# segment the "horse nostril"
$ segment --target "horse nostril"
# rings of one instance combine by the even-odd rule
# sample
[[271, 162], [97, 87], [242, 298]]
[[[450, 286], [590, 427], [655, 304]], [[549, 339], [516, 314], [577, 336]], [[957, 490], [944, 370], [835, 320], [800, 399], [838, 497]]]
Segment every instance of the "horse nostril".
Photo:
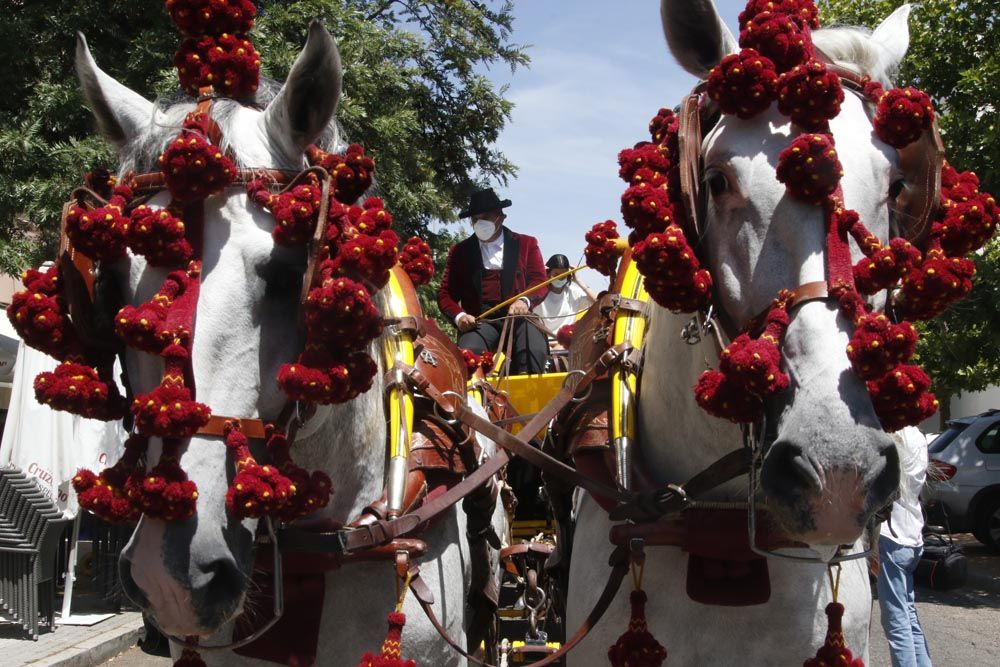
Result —
[[785, 442], [775, 442], [770, 449], [763, 464], [762, 477], [765, 486], [779, 484], [783, 486], [798, 487], [799, 492], [820, 492], [824, 486], [817, 468], [800, 446]]
[[196, 601], [196, 608], [203, 611], [201, 621], [205, 627], [216, 627], [227, 619], [239, 605], [248, 583], [246, 576], [232, 558], [220, 558], [209, 563], [203, 568], [202, 585], [193, 587], [192, 594]]

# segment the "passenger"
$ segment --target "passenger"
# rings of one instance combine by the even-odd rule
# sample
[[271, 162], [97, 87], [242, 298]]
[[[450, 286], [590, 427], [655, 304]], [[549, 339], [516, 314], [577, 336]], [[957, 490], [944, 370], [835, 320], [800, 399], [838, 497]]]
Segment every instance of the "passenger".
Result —
[[547, 290], [543, 286], [483, 319], [477, 317], [491, 308], [544, 281], [546, 274], [537, 241], [534, 237], [515, 233], [503, 225], [506, 215], [502, 210], [512, 205], [510, 200], [500, 200], [491, 188], [473, 192], [467, 208], [459, 213], [460, 218], [471, 218], [474, 234], [451, 248], [438, 293], [438, 303], [443, 314], [454, 322], [459, 331], [458, 346], [478, 354], [488, 351], [496, 352], [506, 317], [514, 318], [513, 343], [509, 368], [512, 374], [543, 372], [547, 351], [545, 335], [527, 320], [531, 308], [542, 302]]
[[[578, 316], [597, 300], [593, 291], [578, 279], [578, 273], [574, 273], [567, 277], [549, 282], [549, 290], [543, 301], [534, 309], [546, 330], [554, 336], [562, 326], [574, 323]], [[562, 254], [555, 254], [550, 257], [546, 264], [549, 278], [562, 274], [571, 268], [567, 257]]]

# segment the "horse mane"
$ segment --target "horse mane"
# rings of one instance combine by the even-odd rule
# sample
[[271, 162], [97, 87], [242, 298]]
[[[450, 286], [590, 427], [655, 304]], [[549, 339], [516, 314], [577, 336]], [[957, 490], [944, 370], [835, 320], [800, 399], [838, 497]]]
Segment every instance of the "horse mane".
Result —
[[865, 28], [850, 26], [835, 26], [815, 30], [812, 34], [814, 45], [826, 61], [846, 68], [861, 75], [866, 75], [888, 88], [892, 87], [892, 79], [895, 75], [899, 64], [893, 62], [889, 54], [878, 44], [870, 39], [871, 31]]
[[[147, 173], [158, 169], [158, 158], [177, 135], [187, 114], [195, 109], [196, 103], [192, 97], [179, 91], [171, 95], [156, 99], [154, 115], [149, 125], [150, 131], [134, 138], [121, 149], [119, 173]], [[238, 109], [247, 104], [227, 98], [218, 98], [212, 109], [212, 116], [222, 132], [222, 148], [227, 151], [238, 167], [242, 169], [261, 166], [247, 163], [238, 146], [232, 143], [232, 138], [240, 136], [233, 125]], [[333, 118], [316, 141], [316, 145], [328, 152], [341, 152], [346, 146], [341, 129]], [[284, 83], [262, 76], [251, 106], [263, 110], [275, 99]], [[304, 157], [302, 163], [275, 165], [280, 168], [296, 170], [306, 167]]]

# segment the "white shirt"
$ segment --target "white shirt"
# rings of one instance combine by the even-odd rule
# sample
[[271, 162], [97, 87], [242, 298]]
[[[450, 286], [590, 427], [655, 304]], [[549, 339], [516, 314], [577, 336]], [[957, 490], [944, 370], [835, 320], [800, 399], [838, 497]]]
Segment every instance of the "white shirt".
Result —
[[554, 292], [551, 288], [542, 302], [533, 311], [540, 316], [543, 324], [550, 332], [555, 333], [564, 325], [571, 324], [577, 319], [579, 313], [589, 307], [592, 302], [583, 287], [571, 280], [560, 293]]
[[890, 521], [884, 522], [881, 527], [881, 535], [901, 545], [913, 547], [923, 546], [922, 530], [924, 523], [919, 497], [920, 492], [925, 482], [928, 463], [927, 440], [923, 433], [911, 426], [891, 434], [897, 442], [899, 452], [901, 477], [900, 486], [900, 497], [893, 503]]

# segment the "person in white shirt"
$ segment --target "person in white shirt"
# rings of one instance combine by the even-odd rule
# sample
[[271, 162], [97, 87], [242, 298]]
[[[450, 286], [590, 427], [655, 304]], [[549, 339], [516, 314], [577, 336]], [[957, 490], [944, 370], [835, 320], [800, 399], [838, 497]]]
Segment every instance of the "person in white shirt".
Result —
[[[532, 311], [539, 316], [542, 324], [550, 334], [555, 335], [562, 326], [575, 322], [579, 314], [596, 301], [596, 295], [577, 278], [578, 273], [574, 273], [569, 277], [549, 282], [549, 292], [538, 306]], [[571, 268], [567, 257], [562, 254], [555, 254], [549, 258], [546, 264], [549, 279], [566, 272]]]
[[931, 663], [925, 637], [919, 621], [915, 604], [913, 573], [919, 562], [923, 549], [922, 529], [924, 524], [919, 495], [925, 481], [928, 458], [926, 437], [916, 427], [907, 427], [893, 434], [898, 444], [901, 471], [900, 496], [893, 504], [890, 519], [882, 524], [879, 545], [880, 565], [877, 586], [882, 625], [890, 646], [890, 653], [893, 667], [930, 667]]

